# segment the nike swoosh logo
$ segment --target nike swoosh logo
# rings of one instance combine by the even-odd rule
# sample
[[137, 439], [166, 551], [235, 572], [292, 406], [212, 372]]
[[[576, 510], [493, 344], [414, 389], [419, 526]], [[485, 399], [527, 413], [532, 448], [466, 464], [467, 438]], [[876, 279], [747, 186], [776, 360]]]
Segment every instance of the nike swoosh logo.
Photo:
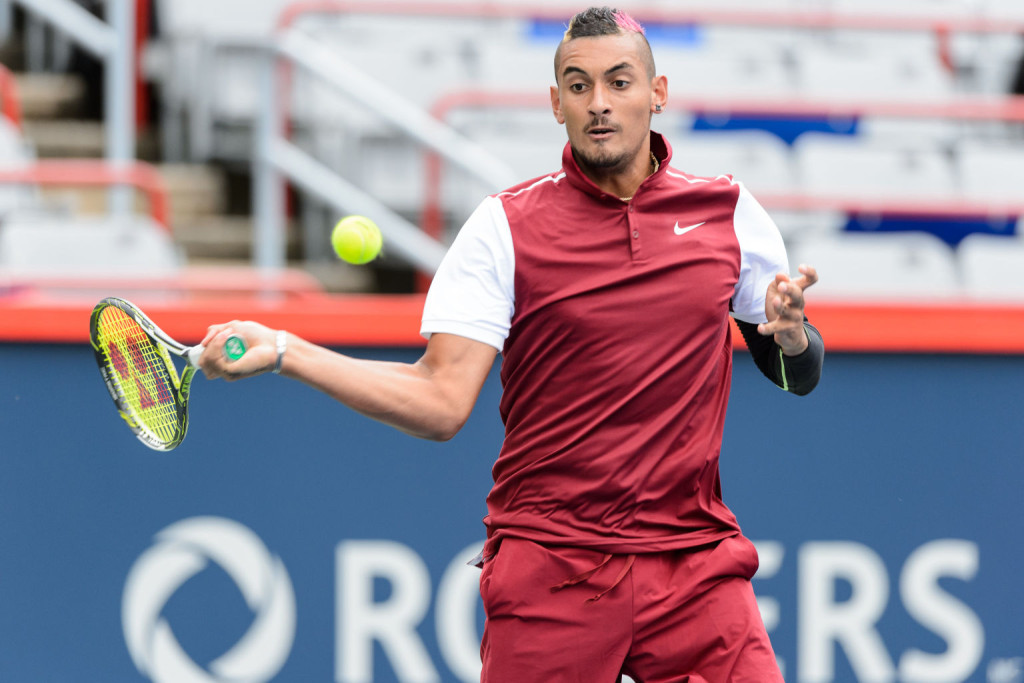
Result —
[[704, 225], [707, 221], [681, 228], [677, 222], [676, 222], [673, 230], [676, 235], [682, 235]]

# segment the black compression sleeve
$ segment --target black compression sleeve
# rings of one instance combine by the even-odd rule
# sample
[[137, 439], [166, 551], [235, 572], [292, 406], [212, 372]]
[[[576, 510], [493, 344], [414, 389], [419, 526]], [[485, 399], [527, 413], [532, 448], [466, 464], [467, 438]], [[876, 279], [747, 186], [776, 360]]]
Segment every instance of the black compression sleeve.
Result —
[[824, 357], [824, 347], [822, 337], [816, 328], [808, 322], [805, 316], [804, 327], [808, 340], [807, 350], [796, 356], [785, 356], [772, 337], [761, 335], [757, 330], [757, 325], [737, 320], [737, 325], [756, 364], [763, 374], [784, 390], [799, 395], [805, 395], [815, 388], [820, 378]]

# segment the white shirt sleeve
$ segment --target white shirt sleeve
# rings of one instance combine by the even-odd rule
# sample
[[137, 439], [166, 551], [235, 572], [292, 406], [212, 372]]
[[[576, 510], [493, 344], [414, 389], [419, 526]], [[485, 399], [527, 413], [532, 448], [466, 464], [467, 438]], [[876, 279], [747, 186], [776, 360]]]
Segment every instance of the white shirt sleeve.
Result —
[[465, 337], [493, 346], [500, 352], [508, 334], [514, 309], [514, 284], [515, 258], [509, 223], [500, 199], [488, 196], [465, 222], [445, 256], [433, 279], [426, 298], [420, 332], [426, 338], [435, 333], [449, 333]]
[[733, 316], [737, 319], [754, 324], [766, 322], [765, 301], [768, 287], [779, 272], [789, 272], [788, 259], [782, 237], [775, 223], [747, 189], [740, 183], [740, 193], [735, 210], [734, 225], [741, 252], [740, 274], [732, 298]]

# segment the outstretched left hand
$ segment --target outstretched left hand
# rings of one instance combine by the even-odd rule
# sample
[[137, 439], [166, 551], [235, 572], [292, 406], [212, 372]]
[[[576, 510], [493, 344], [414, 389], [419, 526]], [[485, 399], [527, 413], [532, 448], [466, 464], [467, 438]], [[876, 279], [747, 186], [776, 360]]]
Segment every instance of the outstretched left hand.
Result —
[[802, 265], [797, 269], [801, 275], [793, 280], [787, 273], [779, 273], [768, 288], [765, 301], [765, 309], [768, 322], [758, 325], [758, 332], [765, 336], [774, 335], [775, 342], [781, 347], [784, 354], [790, 356], [798, 355], [807, 348], [808, 340], [803, 326], [805, 301], [804, 291], [818, 281], [817, 271], [809, 265]]

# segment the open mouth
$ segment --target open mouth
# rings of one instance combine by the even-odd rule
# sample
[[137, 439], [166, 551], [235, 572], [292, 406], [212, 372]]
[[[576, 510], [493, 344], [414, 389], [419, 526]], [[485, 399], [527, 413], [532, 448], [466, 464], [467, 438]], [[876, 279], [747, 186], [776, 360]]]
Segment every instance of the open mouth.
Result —
[[593, 139], [598, 140], [606, 139], [617, 131], [613, 127], [603, 126], [595, 126], [587, 129], [587, 135]]

